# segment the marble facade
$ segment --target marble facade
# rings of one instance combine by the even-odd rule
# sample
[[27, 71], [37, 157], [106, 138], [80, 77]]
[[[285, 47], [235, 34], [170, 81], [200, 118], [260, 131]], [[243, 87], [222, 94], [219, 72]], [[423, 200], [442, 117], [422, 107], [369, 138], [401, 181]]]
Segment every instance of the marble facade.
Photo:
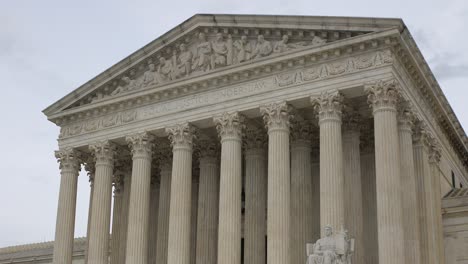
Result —
[[450, 169], [464, 184], [468, 179], [468, 149], [467, 138], [405, 25], [400, 19], [226, 15], [197, 15], [165, 34], [44, 110], [49, 120], [61, 128], [57, 157], [60, 167], [61, 178], [53, 264], [72, 264], [77, 180], [81, 164], [88, 171], [92, 185], [85, 264], [117, 263], [146, 264], [268, 263], [272, 264], [307, 263], [306, 244], [316, 242], [325, 226], [348, 234], [354, 240], [353, 263], [386, 264], [417, 263], [445, 263], [443, 238], [440, 183]]

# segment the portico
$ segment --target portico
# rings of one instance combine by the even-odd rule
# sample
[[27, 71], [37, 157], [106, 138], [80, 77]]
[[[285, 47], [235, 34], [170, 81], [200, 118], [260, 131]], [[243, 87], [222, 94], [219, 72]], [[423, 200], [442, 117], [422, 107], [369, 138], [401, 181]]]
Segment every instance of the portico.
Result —
[[[446, 124], [455, 123], [456, 119], [442, 99], [436, 81], [428, 78], [430, 70], [418, 66], [424, 63], [402, 21], [397, 19], [197, 15], [135, 53], [45, 110], [48, 119], [61, 127], [57, 157], [60, 164], [61, 182], [53, 263], [71, 263], [77, 176], [82, 164], [94, 178], [90, 212], [87, 263], [100, 264], [109, 263], [156, 264], [257, 263], [279, 264], [307, 262], [306, 245], [321, 238], [317, 231], [328, 226], [355, 239], [353, 263], [444, 263], [440, 203], [437, 191], [438, 168], [441, 161], [449, 164], [462, 175], [467, 176], [467, 149], [464, 132]], [[425, 236], [423, 230], [432, 230], [435, 236]], [[111, 217], [111, 201], [114, 196], [114, 213]], [[194, 170], [198, 184], [193, 186]], [[112, 197], [112, 183], [116, 193]]]

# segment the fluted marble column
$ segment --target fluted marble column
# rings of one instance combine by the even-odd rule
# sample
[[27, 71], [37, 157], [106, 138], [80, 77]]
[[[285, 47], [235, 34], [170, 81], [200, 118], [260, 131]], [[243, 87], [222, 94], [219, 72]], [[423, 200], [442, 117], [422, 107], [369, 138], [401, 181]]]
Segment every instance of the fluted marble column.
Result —
[[125, 264], [126, 253], [127, 239], [128, 224], [129, 206], [130, 200], [131, 178], [131, 167], [132, 165], [130, 156], [129, 159], [122, 163], [123, 180], [122, 203], [122, 208], [120, 217], [121, 219], [121, 228], [119, 248], [119, 255], [118, 264]]
[[89, 177], [90, 189], [90, 194], [88, 212], [87, 225], [86, 242], [86, 246], [84, 255], [84, 263], [87, 264], [88, 258], [88, 250], [89, 240], [90, 228], [92, 205], [93, 196], [94, 184], [95, 164], [94, 157], [93, 159], [91, 155], [90, 154], [84, 164], [85, 170], [86, 170]]
[[197, 231], [198, 209], [199, 187], [200, 172], [198, 162], [193, 162], [192, 177], [192, 186], [191, 209], [191, 218], [190, 241], [190, 264], [195, 264], [196, 262], [197, 235]]
[[[320, 237], [321, 230], [320, 225], [320, 164], [319, 155], [320, 157], [319, 150], [319, 139], [313, 141], [312, 146], [311, 159], [311, 170], [312, 186], [312, 190], [310, 195], [311, 199], [311, 207], [312, 209], [310, 213], [310, 218], [311, 220], [310, 225], [312, 229], [312, 238], [311, 242], [317, 241]], [[319, 134], [317, 129], [317, 131], [313, 133], [317, 135]]]
[[399, 105], [398, 114], [398, 122], [399, 140], [401, 167], [401, 182], [403, 205], [403, 218], [404, 240], [405, 263], [411, 263], [420, 264], [421, 262], [420, 258], [421, 254], [420, 249], [420, 231], [418, 209], [416, 187], [415, 167], [413, 156], [412, 128], [413, 120], [413, 115], [407, 103], [403, 103]]
[[431, 195], [427, 188], [430, 170], [429, 165], [429, 158], [428, 154], [429, 148], [429, 141], [424, 124], [419, 121], [415, 123], [413, 138], [413, 153], [415, 173], [416, 183], [416, 190], [420, 231], [420, 243], [421, 263], [431, 264], [435, 263], [431, 256], [434, 252], [433, 245], [431, 245], [428, 214], [428, 198]]
[[291, 243], [290, 222], [291, 216], [290, 163], [289, 138], [291, 113], [293, 108], [284, 101], [269, 104], [260, 108], [266, 126], [268, 130], [268, 169], [267, 224], [267, 263], [272, 264], [286, 264], [291, 263]]
[[335, 232], [341, 231], [344, 226], [344, 186], [343, 163], [342, 136], [341, 126], [343, 95], [336, 90], [322, 93], [319, 97], [311, 97], [311, 102], [314, 106], [315, 110], [318, 114], [320, 130], [320, 212], [322, 236], [325, 225], [330, 225]]
[[55, 155], [60, 165], [61, 175], [59, 198], [56, 223], [55, 239], [53, 255], [53, 264], [71, 264], [72, 262], [74, 234], [76, 206], [77, 184], [77, 179], [80, 168], [81, 161], [81, 157], [79, 153], [73, 149], [67, 148], [55, 152]]
[[364, 249], [366, 253], [363, 264], [378, 264], [378, 249], [377, 226], [376, 176], [375, 161], [375, 156], [374, 135], [373, 126], [370, 124], [363, 129], [361, 139], [361, 168], [363, 203], [363, 226], [365, 227], [364, 238]]
[[377, 211], [379, 254], [379, 264], [399, 264], [404, 263], [404, 252], [403, 225], [401, 189], [400, 156], [396, 104], [399, 97], [398, 84], [393, 78], [392, 80], [382, 81], [367, 84], [365, 90], [369, 94], [368, 101], [372, 105], [374, 120], [376, 172]]
[[241, 264], [241, 214], [242, 174], [242, 158], [241, 154], [243, 125], [244, 117], [235, 111], [234, 113], [224, 113], [223, 115], [215, 117], [214, 120], [219, 135], [221, 139], [221, 150], [220, 183], [219, 214], [218, 237], [218, 259], [217, 263], [230, 264]]
[[291, 139], [292, 137], [291, 148], [291, 235], [291, 263], [306, 263], [306, 257], [305, 244], [313, 242], [312, 209], [312, 185], [311, 152], [312, 148], [311, 143], [311, 124], [307, 121], [292, 122]]
[[217, 242], [219, 194], [219, 167], [218, 162], [219, 146], [213, 141], [204, 140], [199, 143], [200, 149], [200, 168], [199, 191], [197, 225], [196, 263], [197, 264], [217, 264]]
[[435, 262], [441, 264], [445, 264], [444, 239], [442, 221], [441, 193], [440, 184], [440, 171], [439, 166], [441, 155], [441, 150], [437, 140], [433, 137], [431, 140], [431, 144], [429, 152], [429, 157], [430, 173], [429, 177], [428, 177], [432, 184], [430, 192], [432, 197], [432, 219], [433, 217], [432, 223], [434, 224], [433, 231], [433, 240], [435, 245], [436, 257]]
[[119, 260], [120, 253], [119, 253], [121, 238], [121, 230], [122, 232], [121, 224], [122, 204], [123, 200], [122, 199], [122, 195], [123, 179], [124, 175], [121, 171], [117, 171], [114, 175], [114, 183], [113, 181], [114, 189], [113, 214], [112, 219], [111, 247], [110, 250], [111, 252], [110, 263], [114, 263], [117, 264]]
[[156, 264], [157, 244], [157, 237], [158, 217], [158, 213], [160, 189], [160, 181], [159, 168], [152, 167], [152, 172], [151, 180], [150, 203], [149, 227], [148, 246], [148, 263], [152, 264]]
[[347, 109], [344, 114], [343, 123], [343, 163], [346, 174], [344, 178], [345, 215], [345, 225], [349, 232], [349, 234], [355, 238], [355, 252], [352, 257], [353, 263], [364, 263], [364, 257], [366, 254], [364, 245], [363, 214], [363, 204], [361, 178], [360, 147], [360, 126], [361, 118], [357, 111], [352, 109]]
[[266, 248], [265, 244], [266, 226], [266, 201], [267, 197], [266, 188], [267, 183], [266, 179], [267, 175], [266, 136], [266, 132], [262, 129], [247, 128], [245, 135], [244, 145], [245, 155], [245, 216], [244, 239], [244, 264], [254, 264], [265, 263], [266, 259]]
[[96, 167], [94, 186], [94, 190], [92, 206], [89, 243], [88, 262], [90, 264], [107, 264], [109, 255], [109, 246], [112, 196], [112, 181], [114, 165], [115, 145], [108, 141], [102, 141], [89, 146], [90, 149], [96, 160], [95, 168]]
[[171, 148], [168, 144], [167, 146], [160, 146], [158, 150], [157, 158], [159, 159], [161, 179], [160, 188], [160, 193], [158, 213], [158, 220], [157, 237], [156, 248], [157, 246], [156, 255], [156, 264], [167, 264], [168, 233], [169, 231], [169, 216], [170, 200], [171, 186], [172, 164], [172, 152]]
[[126, 263], [137, 264], [148, 264], [148, 244], [149, 222], [151, 170], [151, 166], [153, 145], [153, 136], [146, 132], [141, 132], [127, 137], [126, 139], [132, 154], [132, 172], [131, 181], [130, 200], [128, 222], [126, 256]]
[[171, 185], [170, 207], [169, 216], [168, 251], [168, 264], [190, 264], [190, 243], [191, 221], [192, 178], [192, 162], [193, 142], [195, 135], [195, 128], [188, 123], [184, 123], [167, 128], [166, 131], [172, 144], [173, 150], [172, 180]]

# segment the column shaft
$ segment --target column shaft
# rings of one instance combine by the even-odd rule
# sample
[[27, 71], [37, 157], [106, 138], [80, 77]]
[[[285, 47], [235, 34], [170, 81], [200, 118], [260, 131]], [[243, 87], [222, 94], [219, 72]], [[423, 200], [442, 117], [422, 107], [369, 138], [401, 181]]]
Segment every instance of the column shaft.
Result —
[[439, 165], [440, 159], [440, 149], [437, 148], [439, 147], [434, 145], [431, 147], [430, 162], [430, 176], [432, 183], [432, 190], [433, 204], [434, 232], [434, 240], [436, 244], [437, 253], [437, 257], [436, 261], [440, 264], [444, 264], [445, 262], [444, 238], [442, 222], [442, 207], [441, 203], [442, 195], [441, 196], [440, 173]]
[[375, 165], [374, 144], [365, 148], [367, 148], [361, 156], [362, 191], [363, 195], [363, 225], [366, 229], [363, 239], [366, 255], [363, 263], [368, 264], [379, 264], [378, 249], [377, 211], [376, 190], [376, 172]]
[[90, 194], [88, 212], [87, 225], [86, 242], [86, 246], [84, 255], [84, 263], [87, 264], [88, 258], [89, 241], [90, 229], [91, 218], [92, 204], [93, 196], [94, 184], [95, 164], [94, 160], [90, 155], [87, 161], [86, 161], [84, 165], [85, 169], [87, 172], [89, 177], [90, 187]]
[[343, 99], [343, 95], [337, 91], [323, 92], [318, 98], [310, 98], [319, 117], [320, 135], [320, 211], [322, 236], [324, 235], [323, 230], [326, 225], [330, 225], [336, 233], [344, 228], [344, 186], [343, 163], [343, 153], [341, 123], [341, 114]]
[[424, 141], [416, 131], [415, 139], [413, 147], [413, 154], [415, 167], [416, 187], [416, 192], [418, 204], [418, 212], [420, 227], [420, 243], [421, 259], [421, 263], [426, 263], [430, 264], [435, 262], [430, 262], [431, 249], [430, 244], [427, 214], [428, 216], [427, 203], [427, 198], [429, 191], [426, 191], [426, 187], [428, 179], [426, 175], [429, 175], [429, 168], [427, 148]]
[[311, 214], [312, 210], [312, 190], [311, 147], [311, 141], [306, 139], [296, 139], [292, 142], [291, 151], [291, 229], [291, 263], [306, 263], [306, 257], [305, 244], [313, 242], [313, 230]]
[[[317, 145], [316, 151], [312, 151], [311, 167], [312, 189], [310, 196], [311, 198], [311, 210], [309, 214], [311, 220], [310, 224], [312, 232], [312, 242], [317, 241], [320, 237], [321, 230], [320, 229], [320, 164], [319, 159], [318, 146]], [[318, 145], [318, 141], [317, 144]]]
[[126, 253], [127, 237], [128, 228], [128, 224], [129, 204], [130, 200], [131, 178], [131, 163], [127, 163], [124, 172], [123, 186], [122, 203], [122, 208], [120, 217], [121, 219], [121, 228], [119, 248], [119, 255], [118, 264], [125, 264]]
[[243, 122], [243, 117], [237, 113], [226, 113], [221, 116], [214, 118], [218, 132], [221, 138], [221, 150], [220, 183], [219, 214], [218, 237], [218, 259], [217, 263], [230, 264], [241, 264], [241, 206], [242, 180], [241, 175], [242, 171], [241, 158], [241, 137]]
[[148, 260], [150, 264], [156, 264], [157, 240], [158, 216], [159, 199], [160, 191], [160, 186], [158, 176], [153, 176], [151, 180], [150, 203], [150, 212], [148, 246]]
[[[266, 201], [267, 197], [266, 188], [267, 167], [266, 152], [264, 146], [252, 146], [258, 148], [250, 148], [245, 150], [245, 171], [246, 175], [245, 192], [245, 211], [244, 258], [244, 264], [252, 264], [265, 263], [266, 259], [266, 243], [265, 239], [266, 233]], [[264, 136], [260, 142], [265, 143]], [[249, 140], [248, 135], [246, 140]]]
[[396, 81], [382, 82], [370, 85], [366, 89], [369, 93], [369, 102], [373, 105], [375, 149], [376, 169], [377, 213], [379, 253], [379, 264], [399, 264], [404, 263], [404, 253], [403, 224], [401, 190], [400, 156], [398, 132], [396, 102], [398, 98], [398, 94]]
[[398, 122], [399, 122], [399, 140], [401, 169], [401, 179], [403, 215], [404, 243], [405, 259], [405, 263], [413, 263], [417, 264], [421, 263], [420, 256], [421, 256], [420, 247], [420, 231], [416, 187], [415, 166], [413, 156], [413, 148], [411, 124], [409, 113], [404, 109], [400, 109]]
[[[196, 264], [217, 264], [217, 241], [219, 194], [219, 167], [217, 158], [204, 155], [202, 150], [200, 161], [200, 174], [197, 225]], [[216, 153], [214, 149], [213, 157]], [[202, 143], [200, 146], [207, 145]]]
[[363, 216], [363, 206], [361, 176], [360, 149], [360, 133], [356, 123], [352, 129], [348, 124], [343, 134], [344, 171], [346, 171], [346, 177], [344, 177], [345, 195], [345, 222], [350, 234], [355, 238], [355, 252], [352, 258], [354, 263], [364, 263], [364, 257], [366, 253], [364, 245]]
[[91, 149], [96, 158], [96, 170], [94, 184], [94, 191], [92, 205], [90, 233], [89, 241], [88, 264], [101, 264], [108, 263], [109, 251], [111, 214], [112, 194], [112, 182], [114, 163], [114, 157], [115, 146], [111, 143], [107, 141], [103, 141], [90, 146]]
[[161, 165], [161, 183], [160, 192], [158, 220], [157, 237], [156, 248], [157, 246], [156, 255], [156, 264], [167, 264], [167, 249], [168, 241], [169, 219], [170, 198], [171, 186], [172, 162], [172, 154], [166, 153], [167, 157]]
[[199, 188], [199, 172], [198, 168], [193, 168], [192, 175], [192, 186], [191, 209], [191, 214], [190, 249], [190, 264], [196, 264], [196, 250], [198, 241], [197, 240], [197, 230], [198, 210]]
[[149, 223], [150, 195], [152, 148], [152, 136], [144, 132], [127, 137], [127, 141], [132, 151], [132, 168], [131, 185], [127, 236], [126, 259], [125, 263], [138, 264], [147, 264]]
[[55, 154], [60, 164], [61, 174], [58, 209], [57, 214], [53, 260], [53, 264], [71, 264], [72, 262], [74, 235], [77, 187], [77, 179], [80, 167], [79, 153], [71, 149], [57, 151]]
[[110, 263], [114, 263], [117, 264], [119, 260], [120, 255], [119, 248], [120, 250], [121, 234], [122, 229], [121, 224], [122, 204], [121, 182], [123, 180], [121, 179], [123, 175], [118, 175], [114, 181], [114, 202], [112, 222], [111, 248], [111, 254]]
[[263, 115], [268, 131], [268, 170], [267, 223], [267, 263], [272, 264], [286, 264], [291, 263], [291, 248], [290, 244], [291, 238], [290, 227], [291, 209], [291, 196], [290, 189], [291, 185], [290, 174], [290, 142], [289, 135], [290, 117], [289, 113], [293, 110], [286, 102], [278, 102], [265, 106], [260, 109]]
[[190, 264], [190, 258], [191, 207], [192, 191], [192, 147], [193, 133], [189, 124], [185, 123], [167, 129], [173, 148], [173, 157], [172, 174], [170, 202], [168, 244], [168, 264]]

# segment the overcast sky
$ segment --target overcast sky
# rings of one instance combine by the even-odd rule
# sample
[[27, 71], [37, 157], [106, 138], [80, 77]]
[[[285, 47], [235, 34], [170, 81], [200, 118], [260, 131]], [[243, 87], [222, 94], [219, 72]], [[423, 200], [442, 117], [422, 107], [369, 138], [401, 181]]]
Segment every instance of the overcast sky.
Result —
[[[54, 102], [114, 64], [196, 13], [280, 14], [304, 15], [395, 17], [403, 18], [435, 74], [450, 103], [465, 129], [468, 127], [468, 52], [467, 48], [468, 5], [466, 0], [399, 0], [385, 1], [367, 0], [337, 1], [295, 0], [273, 1], [236, 0], [160, 1], [102, 1], [0, 0], [0, 80], [2, 124], [0, 131], [2, 150], [0, 154], [1, 189], [0, 194], [0, 247], [19, 244], [54, 240], [54, 234], [59, 184], [59, 171], [53, 152], [57, 147], [56, 139], [59, 131], [55, 125], [47, 121], [41, 111]], [[83, 172], [79, 178], [76, 226], [75, 236], [85, 236], [89, 193], [87, 178]]]

